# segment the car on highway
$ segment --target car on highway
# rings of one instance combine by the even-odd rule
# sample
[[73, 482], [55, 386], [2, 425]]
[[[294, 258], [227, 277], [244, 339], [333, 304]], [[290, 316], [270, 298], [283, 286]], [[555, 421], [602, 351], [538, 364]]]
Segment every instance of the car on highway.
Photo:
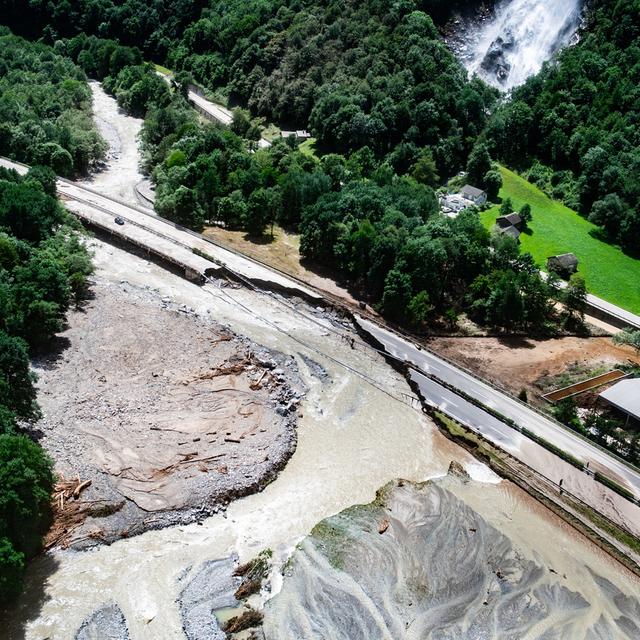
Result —
[[123, 218], [118, 216], [114, 220], [116, 224], [120, 225], [124, 225], [125, 223], [125, 222]]

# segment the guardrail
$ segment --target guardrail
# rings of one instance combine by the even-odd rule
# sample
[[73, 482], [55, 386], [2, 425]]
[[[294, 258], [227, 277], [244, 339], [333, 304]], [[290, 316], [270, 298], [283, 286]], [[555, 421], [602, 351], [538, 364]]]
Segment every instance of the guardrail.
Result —
[[[79, 188], [107, 200], [134, 210], [142, 214], [161, 221], [176, 229], [184, 232], [221, 249], [227, 251], [256, 265], [274, 272], [306, 289], [317, 293], [319, 297], [318, 303], [324, 299], [352, 314], [356, 312], [363, 316], [383, 329], [391, 332], [415, 345], [416, 337], [394, 324], [381, 320], [378, 316], [350, 303], [346, 300], [307, 283], [303, 280], [236, 250], [225, 246], [201, 234], [160, 216], [151, 210], [128, 203], [120, 199], [105, 195], [91, 188], [63, 178], [57, 179], [75, 188]], [[550, 422], [623, 464], [635, 472], [640, 473], [640, 469], [602, 446], [568, 427], [536, 407], [523, 402], [508, 391], [497, 387], [489, 381], [482, 378], [462, 365], [436, 352], [420, 342], [418, 347], [470, 376], [501, 394], [508, 397], [523, 407], [538, 414]], [[29, 166], [16, 161], [5, 158], [4, 159], [28, 170]], [[175, 239], [167, 238], [180, 245], [181, 243]], [[89, 206], [97, 206], [89, 202]]]

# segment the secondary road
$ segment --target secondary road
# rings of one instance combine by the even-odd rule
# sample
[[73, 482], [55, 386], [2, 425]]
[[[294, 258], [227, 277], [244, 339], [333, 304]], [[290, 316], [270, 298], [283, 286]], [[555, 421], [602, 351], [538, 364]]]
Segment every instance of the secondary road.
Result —
[[[147, 243], [163, 253], [181, 251], [181, 261], [186, 261], [189, 255], [197, 261], [196, 270], [201, 271], [208, 262], [193, 253], [193, 249], [200, 250], [226, 266], [230, 270], [255, 283], [278, 287], [320, 301], [321, 297], [318, 293], [258, 262], [214, 244], [201, 235], [182, 228], [153, 214], [150, 210], [131, 206], [99, 194], [90, 189], [60, 178], [57, 185], [60, 193], [66, 197], [68, 207], [84, 217], [138, 243]], [[431, 374], [486, 406], [491, 408], [548, 441], [616, 480], [640, 497], [640, 473], [528, 407], [433, 354], [422, 350], [401, 336], [363, 318], [357, 317], [358, 324], [378, 340], [389, 354], [410, 363], [420, 372]], [[491, 427], [501, 431], [502, 442], [515, 446], [519, 439], [515, 430], [498, 420], [491, 419]], [[24, 165], [0, 157], [0, 166], [15, 169], [23, 174], [29, 169]], [[472, 419], [486, 423], [488, 414], [476, 406], [472, 412], [478, 414]], [[440, 397], [433, 397], [433, 403], [440, 407], [445, 399], [452, 406], [452, 399], [448, 394], [446, 399], [440, 391]], [[112, 216], [122, 217], [128, 225], [116, 225]], [[468, 414], [464, 422], [468, 424], [470, 419]]]
[[[600, 471], [626, 487], [640, 498], [640, 473], [623, 462], [509, 396], [442, 359], [430, 352], [420, 349], [408, 340], [366, 319], [356, 316], [356, 323], [379, 342], [389, 354], [414, 366], [419, 372], [432, 375], [513, 421], [589, 465], [591, 469]], [[465, 422], [487, 423], [487, 417], [492, 418], [487, 425], [493, 430], [499, 430], [501, 441], [510, 444], [511, 449], [522, 437], [508, 425], [494, 418], [478, 407], [465, 403]], [[440, 406], [447, 403], [455, 408], [450, 392], [442, 393], [447, 390], [437, 385], [442, 391], [436, 391], [435, 387], [427, 387], [435, 405]]]

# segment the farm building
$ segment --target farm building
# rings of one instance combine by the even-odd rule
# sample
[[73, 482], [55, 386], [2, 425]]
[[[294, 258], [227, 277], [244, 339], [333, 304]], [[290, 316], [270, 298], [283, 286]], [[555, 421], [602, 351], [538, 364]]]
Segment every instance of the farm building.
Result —
[[500, 235], [505, 236], [509, 236], [513, 238], [519, 242], [519, 240], [521, 233], [519, 229], [512, 225], [504, 227], [497, 226], [497, 230]]
[[547, 259], [547, 269], [567, 278], [577, 271], [578, 265], [578, 259], [572, 252], [560, 255], [552, 256]]
[[623, 413], [627, 416], [627, 424], [632, 423], [640, 426], [640, 378], [633, 378], [621, 381], [601, 393], [599, 397]]
[[511, 213], [507, 215], [500, 216], [496, 219], [496, 223], [500, 228], [505, 229], [511, 226], [515, 227], [519, 231], [521, 231], [523, 226], [523, 221], [521, 217], [518, 213]]

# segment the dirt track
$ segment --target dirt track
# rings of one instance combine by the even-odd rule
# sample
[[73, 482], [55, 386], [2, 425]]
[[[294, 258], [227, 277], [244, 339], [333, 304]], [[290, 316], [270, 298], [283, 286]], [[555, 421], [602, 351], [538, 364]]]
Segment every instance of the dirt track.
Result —
[[[83, 503], [98, 513], [115, 512], [106, 517], [92, 518], [73, 531], [72, 539], [93, 538], [110, 540], [148, 528], [205, 517], [233, 498], [258, 490], [283, 466], [295, 448], [296, 405], [302, 394], [294, 363], [247, 340], [159, 294], [130, 284], [97, 280], [93, 287], [94, 297], [83, 310], [70, 314], [69, 329], [61, 335], [58, 354], [38, 366], [40, 397], [44, 417], [37, 426], [44, 434], [42, 443], [54, 458], [59, 474], [93, 482], [82, 494]], [[62, 535], [64, 527], [77, 522], [77, 503], [70, 503], [62, 512], [62, 519], [50, 534], [50, 542]]]

